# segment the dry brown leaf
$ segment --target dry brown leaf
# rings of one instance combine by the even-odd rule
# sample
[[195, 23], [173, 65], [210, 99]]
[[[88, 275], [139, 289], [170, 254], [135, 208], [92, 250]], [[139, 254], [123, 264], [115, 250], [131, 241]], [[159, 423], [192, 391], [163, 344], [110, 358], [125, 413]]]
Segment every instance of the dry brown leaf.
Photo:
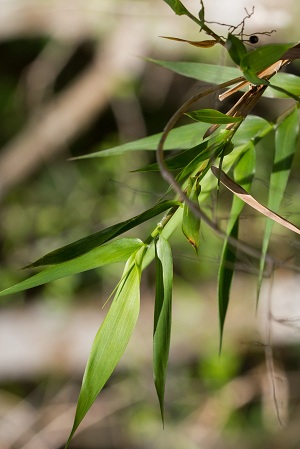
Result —
[[213, 173], [220, 181], [223, 185], [247, 204], [261, 213], [268, 218], [269, 218], [283, 226], [300, 235], [300, 229], [290, 222], [266, 207], [261, 204], [256, 200], [238, 184], [228, 177], [226, 173], [220, 169], [215, 166], [212, 166], [211, 169]]

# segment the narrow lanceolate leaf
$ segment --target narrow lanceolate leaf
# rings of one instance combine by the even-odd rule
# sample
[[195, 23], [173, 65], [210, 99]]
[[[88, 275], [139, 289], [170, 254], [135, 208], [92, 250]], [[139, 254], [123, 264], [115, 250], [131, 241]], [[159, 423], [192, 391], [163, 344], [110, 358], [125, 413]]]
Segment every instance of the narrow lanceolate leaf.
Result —
[[144, 245], [141, 240], [132, 238], [124, 238], [103, 245], [83, 255], [63, 263], [48, 267], [39, 273], [19, 283], [0, 292], [0, 296], [3, 296], [15, 293], [31, 288], [71, 275], [114, 263], [126, 261], [132, 254]]
[[[168, 61], [158, 60], [148, 58], [149, 61], [184, 76], [209, 83], [220, 84], [239, 77], [243, 79], [241, 71], [235, 67], [218, 66], [218, 65], [194, 62]], [[272, 77], [272, 84], [289, 92], [295, 95], [300, 95], [300, 77], [291, 74], [279, 72]], [[289, 97], [283, 92], [275, 91], [271, 89], [267, 89], [263, 94], [264, 97], [277, 98], [285, 98]], [[248, 88], [248, 87], [247, 85], [240, 90], [245, 92]]]
[[219, 179], [221, 183], [248, 205], [272, 220], [294, 232], [300, 235], [300, 229], [296, 226], [260, 203], [252, 196], [238, 184], [236, 183], [221, 170], [213, 165], [211, 169], [214, 175]]
[[138, 215], [132, 218], [109, 227], [62, 247], [47, 254], [25, 268], [31, 268], [49, 265], [61, 264], [61, 263], [82, 255], [120, 235], [125, 232], [145, 222], [169, 209], [180, 205], [181, 204], [177, 201], [166, 200], [159, 203], [153, 207]]
[[[165, 150], [187, 149], [198, 144], [202, 141], [202, 137], [207, 128], [206, 124], [200, 122], [197, 123], [181, 126], [172, 130], [168, 136], [164, 149]], [[104, 157], [119, 155], [135, 151], [156, 151], [161, 137], [163, 133], [159, 133], [138, 140], [114, 147], [106, 149], [102, 149], [86, 155], [75, 158], [73, 159], [82, 159]]]
[[[200, 219], [197, 217], [195, 215], [185, 203], [182, 224], [182, 230], [189, 243], [192, 245], [198, 255], [199, 244], [200, 230]], [[191, 201], [198, 204], [198, 199], [200, 194], [201, 188], [198, 182], [198, 180], [194, 178], [190, 178], [187, 193], [187, 195]]]
[[155, 299], [154, 322], [153, 347], [153, 363], [154, 381], [159, 401], [162, 419], [164, 423], [164, 401], [166, 378], [170, 344], [172, 312], [172, 295], [173, 273], [173, 267], [171, 249], [167, 240], [161, 234], [156, 243], [155, 251], [156, 267], [156, 294]]
[[94, 340], [85, 371], [79, 396], [73, 427], [66, 446], [67, 447], [76, 430], [95, 400], [97, 396], [111, 375], [123, 354], [131, 336], [138, 317], [140, 304], [140, 293], [139, 289], [140, 279], [140, 269], [131, 261], [126, 267], [123, 277], [111, 306]]
[[[298, 109], [296, 106], [291, 113], [278, 125], [275, 135], [275, 151], [273, 165], [270, 180], [270, 185], [268, 203], [269, 208], [276, 212], [278, 211], [286, 188], [296, 147], [296, 141], [299, 131], [299, 114]], [[258, 285], [257, 298], [259, 297], [266, 257], [273, 225], [273, 220], [267, 220], [264, 233], [258, 280]]]
[[[218, 276], [218, 294], [219, 312], [220, 338], [219, 351], [221, 352], [222, 346], [224, 326], [229, 302], [231, 286], [234, 273], [236, 258], [236, 247], [231, 246], [228, 242], [229, 241], [225, 239], [222, 252]], [[253, 178], [255, 170], [255, 152], [253, 143], [249, 142], [248, 147], [242, 155], [234, 169], [234, 174], [235, 180], [247, 190], [250, 188]], [[227, 235], [235, 239], [238, 239], [239, 217], [244, 206], [244, 202], [236, 196], [234, 196], [232, 204], [230, 216], [227, 227]]]
[[219, 111], [212, 109], [203, 109], [195, 111], [184, 114], [196, 121], [197, 121], [214, 124], [222, 124], [237, 123], [242, 121], [242, 117], [232, 117], [222, 113]]

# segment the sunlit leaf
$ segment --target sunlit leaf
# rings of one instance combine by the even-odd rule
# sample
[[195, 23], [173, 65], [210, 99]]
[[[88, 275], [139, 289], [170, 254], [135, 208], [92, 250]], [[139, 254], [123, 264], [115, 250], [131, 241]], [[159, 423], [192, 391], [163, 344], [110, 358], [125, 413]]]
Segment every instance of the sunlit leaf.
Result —
[[82, 255], [120, 235], [121, 234], [143, 223], [160, 214], [168, 209], [180, 204], [178, 201], [166, 200], [168, 201], [163, 201], [157, 204], [152, 208], [132, 218], [109, 227], [62, 247], [47, 254], [30, 265], [26, 268], [38, 267], [48, 265], [61, 264], [61, 263]]
[[[276, 212], [278, 211], [286, 188], [296, 147], [296, 141], [299, 130], [299, 114], [298, 109], [296, 106], [291, 113], [278, 125], [275, 135], [275, 151], [273, 165], [270, 179], [270, 183], [268, 203], [269, 208]], [[266, 220], [262, 249], [258, 279], [258, 285], [257, 298], [259, 297], [263, 276], [265, 264], [266, 257], [274, 221], [270, 220]]]
[[139, 288], [140, 280], [140, 271], [136, 265], [131, 262], [126, 266], [122, 281], [117, 291], [111, 306], [94, 340], [86, 367], [78, 400], [76, 412], [73, 427], [68, 440], [66, 448], [79, 425], [94, 402], [97, 396], [111, 375], [123, 354], [131, 336], [138, 317], [140, 305], [140, 292]]
[[[220, 340], [219, 349], [221, 353], [224, 327], [229, 301], [232, 281], [235, 269], [236, 255], [236, 248], [229, 244], [227, 239], [224, 242], [219, 269], [218, 278], [218, 294], [219, 312]], [[235, 166], [234, 171], [234, 177], [237, 183], [247, 190], [250, 188], [255, 171], [255, 152], [253, 143], [250, 141]], [[234, 239], [238, 239], [239, 217], [244, 206], [244, 202], [236, 196], [234, 196], [227, 228], [227, 235]]]
[[298, 234], [300, 234], [300, 229], [296, 226], [278, 214], [277, 214], [260, 203], [252, 196], [239, 185], [226, 175], [223, 171], [216, 167], [212, 165], [211, 169], [215, 176], [219, 179], [221, 183], [251, 207], [255, 209], [262, 214], [281, 225]]
[[243, 117], [232, 117], [222, 113], [222, 112], [212, 109], [203, 109], [195, 111], [184, 114], [186, 115], [193, 119], [193, 120], [202, 122], [216, 124], [222, 124], [237, 123], [241, 121]]
[[[185, 203], [184, 206], [184, 210], [182, 224], [182, 230], [189, 243], [192, 245], [198, 255], [200, 231], [200, 219], [197, 217], [195, 215]], [[200, 194], [201, 188], [198, 182], [198, 180], [192, 177], [189, 181], [189, 185], [186, 193], [189, 199], [194, 203], [198, 203], [198, 199]]]
[[156, 288], [154, 318], [153, 347], [153, 363], [154, 381], [160, 405], [161, 415], [164, 423], [164, 401], [166, 378], [170, 344], [172, 315], [172, 298], [173, 270], [172, 255], [169, 243], [161, 234], [156, 243]]
[[41, 285], [64, 277], [79, 273], [113, 263], [122, 262], [126, 261], [130, 256], [134, 252], [144, 245], [141, 240], [132, 238], [123, 238], [103, 245], [92, 250], [80, 256], [69, 261], [45, 268], [44, 270], [21, 282], [0, 292], [0, 296], [8, 295]]

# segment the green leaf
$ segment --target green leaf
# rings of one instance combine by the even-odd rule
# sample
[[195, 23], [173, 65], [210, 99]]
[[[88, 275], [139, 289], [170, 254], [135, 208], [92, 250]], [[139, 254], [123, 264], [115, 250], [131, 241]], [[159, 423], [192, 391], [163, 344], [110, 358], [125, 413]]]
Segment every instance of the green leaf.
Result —
[[[164, 61], [153, 59], [149, 59], [149, 61], [154, 63], [181, 75], [209, 83], [220, 84], [228, 81], [228, 80], [236, 78], [242, 75], [241, 71], [237, 68], [233, 67], [221, 66], [210, 64], [191, 62], [184, 62]], [[272, 85], [286, 90], [294, 95], [300, 95], [300, 77], [291, 74], [279, 72], [272, 77]], [[264, 97], [275, 98], [288, 98], [288, 95], [281, 91], [275, 91], [271, 89], [267, 89], [263, 94]], [[241, 91], [246, 91], [249, 86], [245, 86]]]
[[103, 387], [111, 375], [122, 356], [127, 346], [137, 321], [140, 305], [140, 292], [139, 288], [140, 280], [140, 271], [138, 267], [130, 262], [126, 266], [123, 278], [110, 308], [94, 340], [85, 371], [80, 392], [73, 426], [66, 447], [69, 445], [72, 437]]
[[41, 267], [40, 266], [59, 264], [84, 254], [116, 237], [125, 232], [160, 214], [170, 208], [181, 204], [177, 201], [167, 200], [159, 203], [152, 208], [132, 218], [102, 230], [62, 247], [47, 254], [30, 265], [25, 268]]
[[242, 58], [246, 56], [247, 52], [247, 50], [245, 46], [240, 39], [235, 36], [234, 35], [229, 33], [227, 39], [225, 46], [233, 62], [239, 66], [242, 59]]
[[279, 60], [282, 55], [290, 48], [295, 44], [268, 44], [270, 45], [265, 45], [253, 51], [248, 53], [243, 57], [241, 61], [240, 66], [244, 74], [245, 73], [254, 75], [268, 67]]
[[167, 61], [148, 58], [147, 60], [181, 75], [192, 78], [197, 80], [215, 84], [220, 84], [226, 82], [230, 80], [238, 77], [242, 75], [241, 71], [237, 68], [234, 67], [220, 66], [213, 64], [200, 63], [192, 62], [185, 62]]
[[[272, 87], [274, 88], [275, 86], [284, 89], [289, 92], [297, 96], [300, 96], [300, 77], [298, 76], [286, 73], [280, 73], [280, 72], [272, 77]], [[267, 92], [267, 96], [271, 98], [287, 98], [287, 95], [283, 92], [278, 91], [274, 92], [272, 89], [268, 89], [264, 92]]]
[[274, 125], [266, 120], [260, 117], [252, 115], [249, 115], [243, 122], [238, 129], [234, 136], [232, 140], [235, 146], [246, 144], [251, 140], [255, 144], [269, 133], [274, 130]]
[[[236, 247], [232, 247], [225, 239], [222, 252], [218, 276], [218, 293], [219, 315], [220, 337], [219, 351], [221, 352], [222, 346], [224, 326], [229, 302], [232, 281], [235, 269], [236, 255]], [[248, 191], [250, 187], [255, 173], [255, 151], [253, 143], [249, 141], [248, 147], [239, 159], [234, 169], [234, 177], [237, 183], [241, 185]], [[234, 195], [229, 219], [227, 227], [227, 235], [236, 239], [238, 238], [239, 222], [239, 217], [245, 204], [241, 199]]]
[[[299, 131], [299, 114], [298, 109], [296, 106], [291, 113], [278, 125], [275, 135], [275, 151], [270, 183], [268, 203], [268, 207], [276, 213], [279, 209], [288, 180], [294, 155], [296, 150], [296, 141]], [[258, 279], [257, 300], [259, 297], [265, 264], [266, 257], [274, 221], [267, 218], [265, 227], [259, 271]]]
[[154, 317], [153, 350], [153, 363], [154, 381], [159, 401], [162, 419], [164, 423], [164, 399], [166, 379], [167, 369], [169, 354], [171, 332], [172, 312], [172, 298], [173, 270], [172, 255], [170, 246], [167, 240], [160, 234], [155, 246], [156, 270], [156, 291]]
[[[185, 203], [184, 205], [184, 209], [182, 225], [182, 230], [189, 243], [193, 246], [198, 255], [199, 242], [200, 232], [200, 220], [189, 208]], [[200, 194], [201, 188], [198, 180], [194, 178], [189, 178], [189, 185], [187, 191], [187, 195], [192, 202], [198, 203], [198, 199]]]
[[[200, 144], [196, 146], [182, 152], [178, 154], [165, 159], [165, 162], [169, 170], [172, 171], [182, 169], [186, 167], [194, 158], [202, 154], [204, 160], [208, 158], [210, 153], [208, 148], [209, 142], [205, 141]], [[158, 163], [153, 163], [141, 168], [135, 171], [141, 172], [159, 171]]]
[[125, 261], [129, 258], [131, 254], [144, 245], [141, 240], [132, 238], [123, 238], [103, 245], [90, 251], [83, 255], [66, 262], [61, 263], [47, 268], [35, 275], [19, 283], [0, 292], [0, 296], [8, 295], [47, 283], [68, 276], [110, 264]]
[[[203, 135], [207, 129], [207, 125], [199, 122], [199, 123], [186, 125], [175, 128], [169, 133], [168, 138], [164, 146], [164, 150], [188, 149], [200, 143]], [[119, 155], [134, 151], [156, 151], [158, 145], [162, 134], [160, 133], [121, 145], [107, 149], [102, 150], [73, 159], [82, 159], [104, 157]]]
[[187, 15], [188, 13], [188, 11], [181, 2], [180, 0], [163, 0], [164, 2], [168, 4], [175, 13], [177, 15]]
[[184, 114], [196, 121], [197, 121], [214, 124], [222, 124], [237, 123], [242, 121], [242, 117], [232, 117], [222, 113], [222, 112], [212, 109], [203, 109], [195, 111]]

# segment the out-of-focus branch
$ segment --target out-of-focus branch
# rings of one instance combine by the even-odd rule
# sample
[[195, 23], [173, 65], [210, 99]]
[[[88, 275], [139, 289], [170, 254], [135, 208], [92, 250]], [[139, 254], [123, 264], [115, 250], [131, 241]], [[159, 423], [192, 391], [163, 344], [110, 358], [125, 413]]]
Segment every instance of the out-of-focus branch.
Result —
[[46, 160], [62, 149], [67, 143], [78, 135], [106, 105], [113, 93], [123, 80], [129, 77], [136, 76], [143, 66], [143, 61], [138, 57], [146, 54], [147, 45], [143, 37], [143, 24], [126, 16], [120, 20], [117, 28], [98, 51], [94, 61], [79, 77], [60, 94], [47, 104], [37, 117], [30, 118], [26, 128], [3, 148], [0, 155], [0, 198], [4, 195], [7, 190], [33, 172], [41, 162]]

